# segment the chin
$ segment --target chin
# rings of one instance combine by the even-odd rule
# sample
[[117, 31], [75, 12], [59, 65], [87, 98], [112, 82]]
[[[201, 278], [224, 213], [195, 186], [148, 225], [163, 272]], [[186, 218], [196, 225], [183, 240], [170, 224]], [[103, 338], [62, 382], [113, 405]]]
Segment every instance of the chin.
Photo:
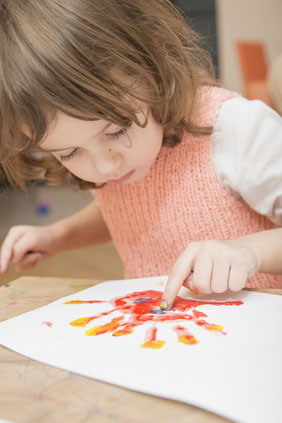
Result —
[[128, 180], [128, 183], [135, 182], [137, 182], [141, 180], [146, 176], [149, 171], [150, 168], [147, 169], [142, 171], [141, 171], [135, 174], [129, 182]]

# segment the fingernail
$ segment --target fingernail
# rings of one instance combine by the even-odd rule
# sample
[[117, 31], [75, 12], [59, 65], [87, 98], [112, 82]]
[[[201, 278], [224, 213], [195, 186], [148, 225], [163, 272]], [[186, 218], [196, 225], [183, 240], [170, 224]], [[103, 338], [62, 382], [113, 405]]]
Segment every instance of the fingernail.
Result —
[[160, 307], [162, 310], [166, 310], [168, 308], [168, 304], [167, 301], [163, 300], [160, 305]]

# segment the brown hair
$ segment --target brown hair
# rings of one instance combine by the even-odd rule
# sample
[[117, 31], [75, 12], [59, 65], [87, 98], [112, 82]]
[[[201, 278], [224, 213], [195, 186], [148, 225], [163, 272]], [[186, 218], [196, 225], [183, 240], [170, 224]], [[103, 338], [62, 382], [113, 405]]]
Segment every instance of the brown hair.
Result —
[[[50, 122], [58, 110], [72, 117], [86, 120], [103, 119], [125, 127], [134, 122], [141, 126], [136, 117], [138, 100], [149, 104], [154, 119], [164, 126], [164, 145], [172, 146], [180, 142], [184, 130], [197, 135], [211, 133], [212, 128], [202, 128], [192, 122], [191, 117], [198, 88], [203, 85], [212, 83], [210, 59], [199, 46], [199, 38], [192, 29], [187, 26], [182, 16], [167, 0], [0, 0], [0, 7], [0, 160], [1, 166], [10, 183], [24, 188], [27, 180], [45, 177], [50, 183], [61, 183], [71, 178], [81, 189], [95, 186], [72, 176], [54, 156], [36, 155], [34, 151], [46, 133]], [[131, 76], [122, 80], [120, 74]], [[115, 68], [119, 72], [111, 72]]]

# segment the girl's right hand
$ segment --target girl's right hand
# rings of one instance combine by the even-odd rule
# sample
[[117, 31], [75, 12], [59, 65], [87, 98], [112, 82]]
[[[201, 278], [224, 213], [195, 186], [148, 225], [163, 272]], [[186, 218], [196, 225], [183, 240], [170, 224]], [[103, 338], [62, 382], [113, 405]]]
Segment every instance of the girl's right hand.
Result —
[[55, 254], [58, 249], [56, 247], [56, 241], [54, 233], [51, 228], [51, 226], [43, 226], [39, 227], [26, 225], [21, 225], [17, 226], [13, 226], [9, 231], [2, 245], [0, 255], [0, 273], [6, 273], [10, 264], [14, 264], [19, 272], [32, 269], [36, 265], [37, 261], [47, 258]]

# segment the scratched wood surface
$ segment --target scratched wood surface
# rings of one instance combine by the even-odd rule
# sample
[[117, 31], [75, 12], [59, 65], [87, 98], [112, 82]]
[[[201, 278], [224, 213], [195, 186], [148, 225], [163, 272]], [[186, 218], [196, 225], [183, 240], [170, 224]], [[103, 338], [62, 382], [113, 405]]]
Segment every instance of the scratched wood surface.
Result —
[[[0, 346], [0, 418], [9, 420], [16, 423], [59, 423], [63, 422], [74, 423], [154, 423], [159, 420], [168, 423], [228, 423], [228, 420], [189, 405], [139, 393], [84, 377], [40, 363], [13, 352]], [[0, 321], [2, 321], [45, 305], [55, 300], [87, 288], [100, 282], [86, 279], [72, 279], [33, 277], [23, 277], [0, 287]], [[261, 290], [265, 292], [274, 292], [282, 295], [282, 290]]]

